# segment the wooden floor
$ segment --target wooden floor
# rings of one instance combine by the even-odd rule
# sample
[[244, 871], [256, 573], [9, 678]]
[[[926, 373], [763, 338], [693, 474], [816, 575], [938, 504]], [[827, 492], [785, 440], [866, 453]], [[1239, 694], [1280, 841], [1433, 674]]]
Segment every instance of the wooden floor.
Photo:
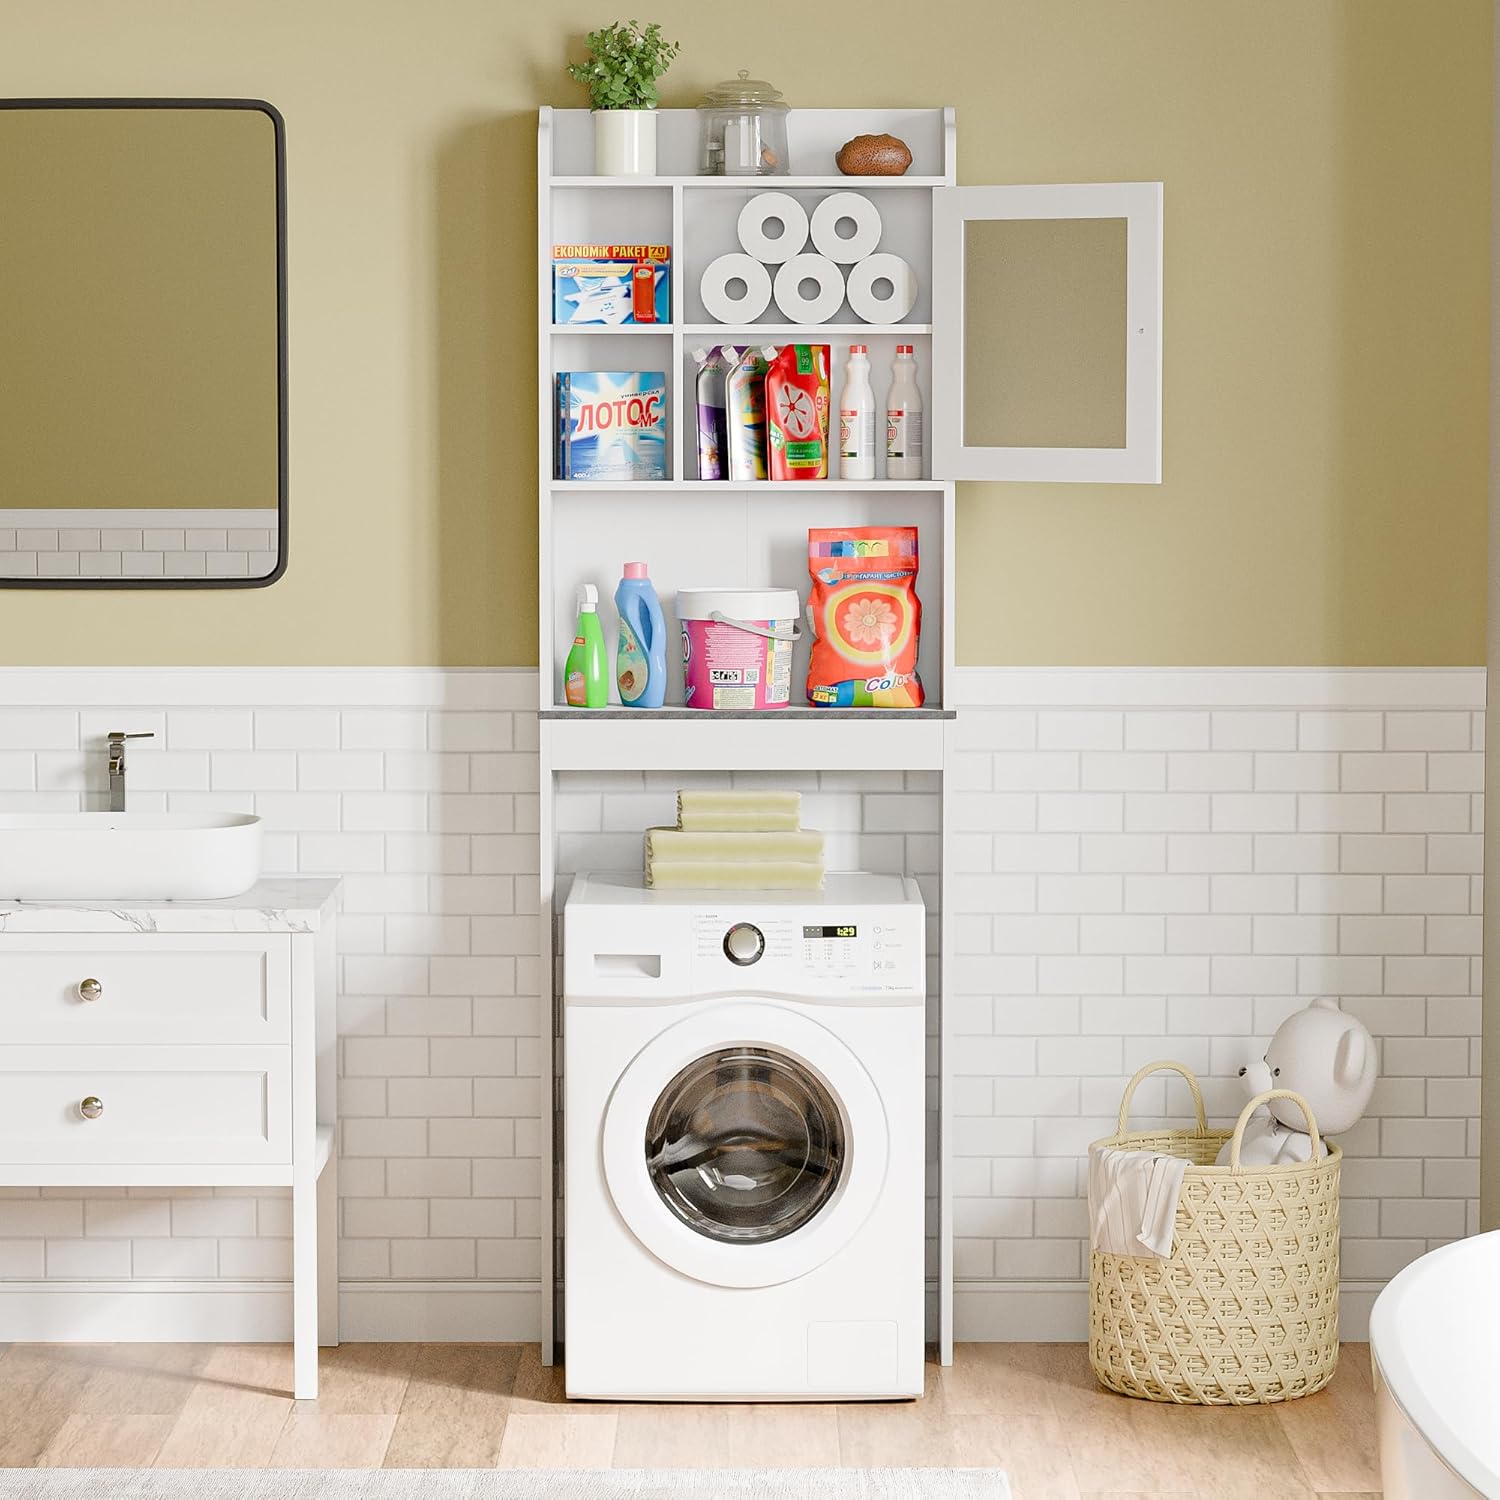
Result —
[[1372, 1500], [1380, 1492], [1367, 1346], [1346, 1344], [1338, 1374], [1325, 1393], [1281, 1406], [1232, 1409], [1163, 1406], [1110, 1395], [1094, 1384], [1082, 1345], [961, 1345], [952, 1369], [928, 1366], [926, 1398], [918, 1403], [740, 1406], [567, 1404], [559, 1370], [542, 1368], [536, 1345], [349, 1344], [322, 1354], [321, 1398], [315, 1403], [291, 1401], [289, 1348], [265, 1345], [14, 1345], [0, 1351], [0, 1466], [585, 1467], [999, 1466], [1008, 1472], [1018, 1500]]

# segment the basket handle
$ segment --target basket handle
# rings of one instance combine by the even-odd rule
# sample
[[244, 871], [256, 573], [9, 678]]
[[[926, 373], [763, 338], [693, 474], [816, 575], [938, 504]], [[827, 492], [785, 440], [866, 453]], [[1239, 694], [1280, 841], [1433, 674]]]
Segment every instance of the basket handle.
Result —
[[1117, 1134], [1122, 1135], [1126, 1133], [1133, 1096], [1138, 1085], [1148, 1076], [1159, 1071], [1168, 1070], [1177, 1072], [1186, 1080], [1193, 1098], [1197, 1119], [1196, 1131], [1200, 1135], [1206, 1134], [1208, 1128], [1204, 1103], [1199, 1084], [1195, 1076], [1186, 1066], [1171, 1060], [1159, 1060], [1148, 1063], [1136, 1072], [1125, 1088], [1119, 1112]]
[[1313, 1111], [1304, 1097], [1294, 1091], [1283, 1089], [1273, 1089], [1260, 1094], [1249, 1101], [1239, 1115], [1232, 1134], [1229, 1165], [1232, 1171], [1237, 1173], [1241, 1171], [1240, 1153], [1244, 1131], [1254, 1111], [1262, 1105], [1279, 1098], [1292, 1100], [1303, 1113], [1307, 1122], [1311, 1145], [1311, 1160], [1316, 1161], [1322, 1156], [1322, 1141]]

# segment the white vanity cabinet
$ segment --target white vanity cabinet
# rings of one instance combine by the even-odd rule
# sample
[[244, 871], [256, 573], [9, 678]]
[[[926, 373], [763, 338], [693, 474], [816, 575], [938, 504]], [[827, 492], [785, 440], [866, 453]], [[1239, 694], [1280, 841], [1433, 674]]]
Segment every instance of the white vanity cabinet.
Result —
[[335, 880], [267, 880], [238, 897], [210, 902], [0, 903], [0, 1186], [288, 1186], [292, 1189], [294, 1384], [298, 1399], [317, 1396], [317, 1345], [337, 1343]]

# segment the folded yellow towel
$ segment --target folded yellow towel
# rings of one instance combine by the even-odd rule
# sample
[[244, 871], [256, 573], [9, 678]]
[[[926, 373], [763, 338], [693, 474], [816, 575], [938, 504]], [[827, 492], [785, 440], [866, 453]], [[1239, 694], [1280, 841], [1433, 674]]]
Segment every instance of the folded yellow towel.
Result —
[[679, 810], [678, 827], [684, 831], [757, 833], [762, 832], [796, 832], [800, 826], [800, 812], [787, 814], [771, 811], [723, 812], [702, 812], [691, 809]]
[[815, 831], [688, 831], [672, 828], [650, 828], [645, 833], [645, 853], [648, 861], [717, 861], [736, 862], [765, 860], [821, 863], [824, 858], [824, 835]]
[[678, 792], [678, 827], [690, 831], [794, 831], [800, 828], [800, 793], [745, 789], [741, 790], [683, 790]]
[[659, 890], [794, 890], [821, 891], [825, 882], [823, 863], [791, 861], [715, 861], [651, 861], [647, 863], [645, 875], [647, 887]]

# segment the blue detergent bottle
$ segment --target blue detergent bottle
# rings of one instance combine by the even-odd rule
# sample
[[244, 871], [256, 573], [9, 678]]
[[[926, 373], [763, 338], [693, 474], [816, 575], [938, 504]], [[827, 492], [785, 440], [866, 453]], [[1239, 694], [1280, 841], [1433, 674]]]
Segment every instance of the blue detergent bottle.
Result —
[[664, 704], [666, 685], [666, 630], [660, 603], [643, 562], [627, 562], [615, 595], [619, 624], [616, 675], [621, 703], [627, 707], [658, 708]]

